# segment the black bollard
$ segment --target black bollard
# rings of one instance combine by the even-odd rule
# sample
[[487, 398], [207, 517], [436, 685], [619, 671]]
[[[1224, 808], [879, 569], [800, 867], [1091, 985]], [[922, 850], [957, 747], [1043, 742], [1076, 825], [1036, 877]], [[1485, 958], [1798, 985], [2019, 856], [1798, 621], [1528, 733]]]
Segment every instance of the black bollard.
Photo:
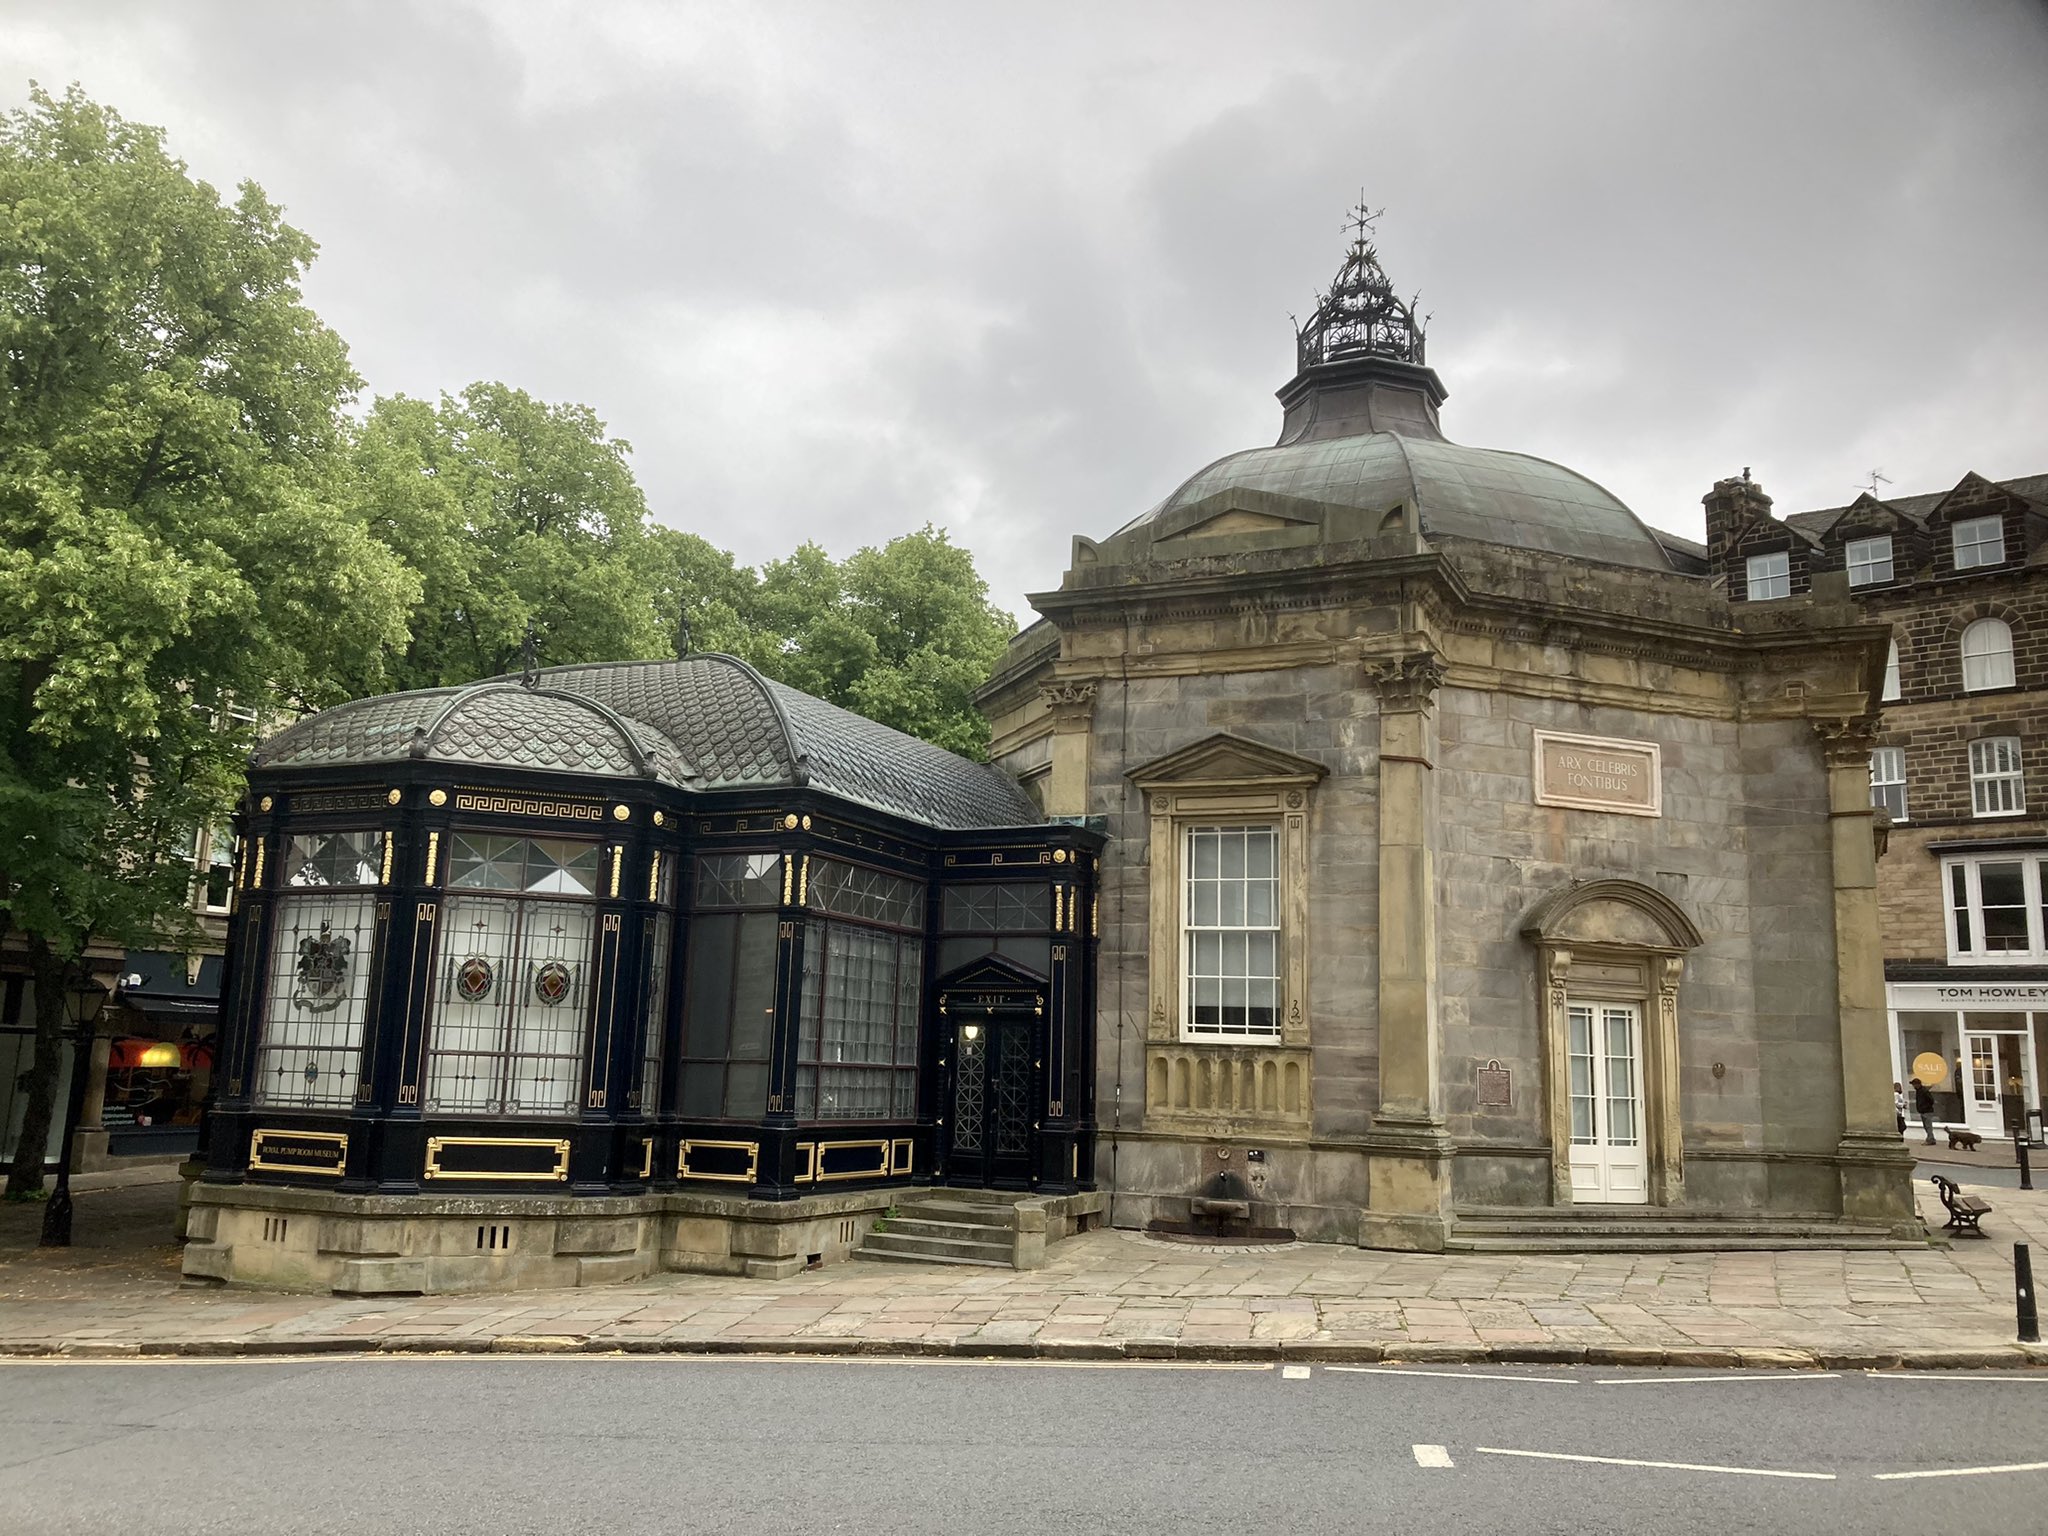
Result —
[[2032, 1281], [2029, 1245], [2025, 1243], [2015, 1243], [2014, 1250], [2018, 1340], [2022, 1342], [2040, 1342], [2040, 1336], [2037, 1310]]
[[2034, 1187], [2032, 1181], [2029, 1154], [2029, 1144], [2026, 1127], [2023, 1123], [2015, 1132], [2015, 1141], [2017, 1161], [2019, 1173], [2019, 1189], [2031, 1191]]

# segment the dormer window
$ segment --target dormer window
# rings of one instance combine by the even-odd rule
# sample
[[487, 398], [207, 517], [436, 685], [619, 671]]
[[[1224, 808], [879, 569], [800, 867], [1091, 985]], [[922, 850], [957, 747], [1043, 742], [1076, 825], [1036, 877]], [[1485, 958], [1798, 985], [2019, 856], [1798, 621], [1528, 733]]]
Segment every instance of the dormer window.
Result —
[[1789, 553], [1784, 551], [1749, 556], [1746, 563], [1746, 590], [1748, 600], [1755, 601], [1783, 598], [1790, 595]]
[[1854, 587], [1891, 582], [1894, 578], [1893, 545], [1890, 535], [1851, 540], [1846, 546], [1846, 562], [1849, 584]]
[[1952, 526], [1953, 565], [1958, 571], [2002, 564], [2005, 558], [2003, 518], [1996, 516], [1960, 520]]

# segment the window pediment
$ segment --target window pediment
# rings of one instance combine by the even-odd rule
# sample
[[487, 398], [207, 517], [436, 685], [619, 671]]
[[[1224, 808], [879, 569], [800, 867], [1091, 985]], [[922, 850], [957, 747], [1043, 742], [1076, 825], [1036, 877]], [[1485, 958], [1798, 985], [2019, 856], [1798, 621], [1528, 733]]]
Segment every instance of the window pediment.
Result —
[[1530, 913], [1522, 928], [1524, 938], [1550, 947], [1601, 946], [1680, 951], [1697, 948], [1704, 940], [1693, 921], [1677, 904], [1654, 888], [1627, 880], [1613, 879], [1575, 883], [1545, 897]]
[[1228, 733], [1218, 733], [1129, 771], [1130, 780], [1143, 790], [1180, 786], [1310, 786], [1327, 775], [1327, 769], [1316, 761]]

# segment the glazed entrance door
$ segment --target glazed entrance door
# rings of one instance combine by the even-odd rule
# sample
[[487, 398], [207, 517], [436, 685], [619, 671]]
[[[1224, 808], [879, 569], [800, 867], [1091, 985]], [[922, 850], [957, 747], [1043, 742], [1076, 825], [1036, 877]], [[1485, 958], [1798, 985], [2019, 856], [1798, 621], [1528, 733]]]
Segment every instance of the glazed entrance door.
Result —
[[2014, 1091], [2013, 1078], [2020, 1079], [2019, 1093], [2024, 1103], [2035, 1103], [2028, 1037], [2022, 1033], [1966, 1033], [1964, 1067], [1965, 1120], [1968, 1128], [1986, 1136], [2001, 1137], [2008, 1135], [2005, 1098]]
[[990, 1012], [955, 1023], [950, 1071], [945, 1178], [948, 1183], [984, 1187], [1027, 1187], [1031, 1170], [1031, 1112], [1034, 1076], [1029, 1015]]
[[1572, 1139], [1570, 1165], [1573, 1200], [1578, 1203], [1648, 1203], [1648, 1167], [1644, 1128], [1641, 1011], [1635, 1004], [1604, 1002], [1567, 1004]]

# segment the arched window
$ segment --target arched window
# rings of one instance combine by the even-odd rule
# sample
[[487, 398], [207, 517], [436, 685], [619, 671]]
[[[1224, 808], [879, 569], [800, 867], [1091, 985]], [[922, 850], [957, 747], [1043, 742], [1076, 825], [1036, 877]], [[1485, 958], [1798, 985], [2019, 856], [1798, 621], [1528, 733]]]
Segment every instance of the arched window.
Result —
[[1883, 681], [1882, 702], [1892, 702], [1902, 698], [1899, 643], [1895, 638], [1890, 644]]
[[1975, 621], [1964, 630], [1961, 641], [1962, 676], [1964, 689], [1971, 692], [2014, 686], [2015, 680], [2012, 637], [2009, 625], [1995, 617]]

